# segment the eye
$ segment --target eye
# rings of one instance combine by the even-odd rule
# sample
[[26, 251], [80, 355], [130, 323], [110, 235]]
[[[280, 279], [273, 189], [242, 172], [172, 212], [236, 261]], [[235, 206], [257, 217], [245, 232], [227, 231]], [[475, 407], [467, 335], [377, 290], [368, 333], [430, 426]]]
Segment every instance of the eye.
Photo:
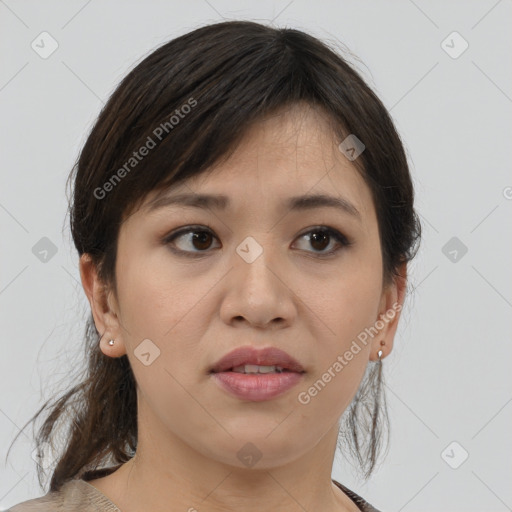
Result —
[[[319, 257], [332, 255], [345, 247], [346, 247], [352, 244], [345, 236], [338, 231], [332, 228], [322, 226], [318, 226], [299, 236], [299, 238], [303, 238], [316, 250], [311, 252], [321, 255]], [[325, 248], [331, 246], [330, 250], [325, 251]]]
[[[189, 226], [173, 233], [164, 238], [163, 243], [170, 246], [171, 250], [176, 253], [192, 257], [199, 256], [210, 249], [214, 240], [219, 240], [213, 233], [210, 227], [200, 226]], [[325, 256], [329, 256], [352, 244], [345, 236], [335, 229], [323, 226], [318, 226], [304, 233], [298, 237], [306, 240], [315, 251], [304, 250], [317, 254], [321, 257]], [[326, 251], [326, 247], [331, 247], [331, 249]]]
[[[187, 253], [187, 255], [204, 252], [211, 246], [212, 240], [216, 238], [210, 229], [204, 229], [204, 226], [189, 226], [164, 238], [164, 244], [170, 245], [173, 252], [180, 253]], [[190, 247], [192, 244], [192, 247], [198, 249], [197, 251], [186, 250], [186, 244]], [[178, 247], [178, 249], [174, 249], [173, 246], [181, 244], [185, 249]], [[177, 240], [180, 244], [176, 243]]]

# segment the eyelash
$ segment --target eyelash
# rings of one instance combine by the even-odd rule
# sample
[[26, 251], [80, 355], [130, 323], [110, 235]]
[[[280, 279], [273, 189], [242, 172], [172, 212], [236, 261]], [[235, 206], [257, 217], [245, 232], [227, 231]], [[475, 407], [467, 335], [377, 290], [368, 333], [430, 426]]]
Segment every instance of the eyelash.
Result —
[[[316, 226], [298, 236], [300, 238], [312, 233], [322, 233], [334, 239], [339, 245], [338, 247], [327, 252], [313, 252], [318, 258], [327, 258], [333, 256], [343, 248], [352, 245], [352, 242], [348, 240], [346, 236], [334, 229], [327, 226]], [[185, 228], [166, 236], [162, 241], [164, 245], [171, 245], [174, 240], [185, 234], [192, 233], [210, 233], [214, 238], [218, 238], [213, 233], [211, 226], [188, 226]], [[195, 258], [202, 257], [203, 253], [207, 253], [209, 250], [201, 251], [185, 251], [173, 247], [169, 248], [175, 253], [187, 257]]]

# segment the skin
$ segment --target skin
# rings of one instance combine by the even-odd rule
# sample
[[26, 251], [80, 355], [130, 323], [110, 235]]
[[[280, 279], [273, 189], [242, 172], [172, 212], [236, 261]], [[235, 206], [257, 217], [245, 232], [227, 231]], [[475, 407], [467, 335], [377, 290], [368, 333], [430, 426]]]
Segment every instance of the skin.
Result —
[[[405, 299], [406, 265], [400, 269], [402, 277], [383, 288], [381, 251], [376, 214], [369, 189], [351, 162], [336, 148], [339, 143], [321, 112], [304, 105], [288, 109], [254, 125], [229, 159], [172, 190], [176, 192], [217, 193], [229, 195], [232, 205], [225, 211], [170, 206], [150, 213], [144, 206], [126, 219], [120, 230], [116, 268], [118, 288], [113, 291], [101, 283], [88, 255], [81, 256], [81, 277], [101, 339], [100, 348], [107, 357], [128, 356], [137, 382], [139, 439], [136, 456], [111, 475], [89, 482], [125, 512], [183, 510], [206, 512], [234, 510], [329, 511], [358, 511], [357, 506], [330, 480], [340, 417], [355, 395], [369, 360], [376, 360], [380, 348], [385, 358], [391, 352], [400, 310], [355, 356], [306, 406], [297, 400], [298, 393], [310, 388], [363, 331]], [[282, 348], [305, 366], [304, 381], [278, 398], [263, 402], [240, 401], [220, 389], [208, 374], [209, 368], [224, 355], [239, 345]], [[361, 220], [332, 208], [292, 212], [280, 206], [287, 197], [320, 192], [348, 199], [361, 214]], [[175, 247], [193, 254], [202, 251], [200, 258], [179, 256], [161, 241], [168, 233], [190, 225], [210, 226], [214, 237], [200, 244], [185, 236], [173, 241]], [[337, 230], [354, 242], [348, 247], [339, 246], [334, 238], [315, 244], [304, 236], [308, 228], [326, 226]], [[249, 235], [263, 247], [263, 253], [252, 263], [245, 262], [235, 249]], [[146, 367], [133, 353], [143, 339], [149, 339], [160, 349], [160, 356]], [[236, 454], [248, 442], [254, 443], [262, 457], [253, 467], [246, 467]], [[320, 255], [337, 246], [340, 250], [328, 259]], [[151, 192], [144, 205], [155, 196]]]

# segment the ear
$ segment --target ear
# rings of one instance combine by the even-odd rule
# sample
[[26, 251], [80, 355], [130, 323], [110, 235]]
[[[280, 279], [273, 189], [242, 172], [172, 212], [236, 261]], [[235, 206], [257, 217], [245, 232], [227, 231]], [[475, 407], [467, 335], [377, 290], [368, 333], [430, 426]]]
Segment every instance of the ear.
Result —
[[398, 269], [399, 275], [395, 277], [392, 283], [386, 287], [383, 291], [379, 308], [378, 322], [375, 326], [379, 331], [372, 341], [370, 360], [378, 360], [378, 351], [382, 350], [382, 358], [386, 357], [392, 351], [394, 338], [403, 306], [406, 291], [407, 279], [407, 263], [403, 263]]
[[[80, 274], [83, 287], [90, 304], [91, 310], [96, 328], [101, 336], [100, 343], [100, 347], [103, 353], [110, 357], [120, 357], [126, 353], [122, 335], [122, 330], [117, 312], [118, 308], [113, 292], [108, 290], [105, 285], [98, 276], [96, 267], [90, 255], [86, 253], [80, 257]], [[116, 343], [112, 346], [108, 344], [109, 339], [114, 339]]]

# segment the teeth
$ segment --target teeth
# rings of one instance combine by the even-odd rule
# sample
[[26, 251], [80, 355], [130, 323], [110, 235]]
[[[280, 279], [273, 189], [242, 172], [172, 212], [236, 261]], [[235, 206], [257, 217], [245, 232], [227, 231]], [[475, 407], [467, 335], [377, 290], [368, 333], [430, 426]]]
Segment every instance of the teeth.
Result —
[[258, 373], [266, 374], [267, 373], [280, 373], [284, 371], [282, 367], [273, 365], [274, 366], [252, 365], [241, 365], [232, 369], [233, 372], [242, 373], [249, 373], [253, 374]]

